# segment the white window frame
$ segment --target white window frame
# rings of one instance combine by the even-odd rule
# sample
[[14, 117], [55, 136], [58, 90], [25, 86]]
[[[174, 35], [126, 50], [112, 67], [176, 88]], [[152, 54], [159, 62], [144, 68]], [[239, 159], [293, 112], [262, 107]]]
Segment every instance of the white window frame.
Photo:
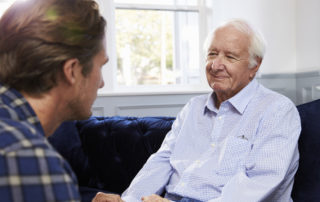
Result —
[[14, 0], [0, 0], [0, 18], [4, 13], [11, 5], [12, 4], [16, 1]]
[[[212, 9], [208, 7], [207, 0], [198, 0], [198, 6], [176, 6], [154, 5], [141, 5], [137, 6], [129, 4], [115, 4], [113, 0], [96, 0], [100, 7], [100, 11], [107, 21], [107, 53], [109, 57], [109, 61], [103, 69], [103, 75], [105, 83], [105, 87], [98, 91], [98, 96], [119, 95], [141, 95], [164, 94], [174, 94], [197, 93], [201, 92], [205, 93], [210, 91], [205, 74], [205, 56], [202, 45], [211, 27], [212, 17]], [[116, 51], [116, 40], [115, 17], [115, 8], [126, 9], [154, 10], [177, 11], [196, 11], [199, 15], [199, 50], [200, 84], [185, 84], [163, 85], [146, 85], [127, 87], [116, 85], [117, 58]]]

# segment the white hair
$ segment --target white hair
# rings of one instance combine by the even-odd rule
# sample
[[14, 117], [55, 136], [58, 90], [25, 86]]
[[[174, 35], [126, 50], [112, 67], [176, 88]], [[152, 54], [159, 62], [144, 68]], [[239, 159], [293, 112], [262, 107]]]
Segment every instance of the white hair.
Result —
[[258, 63], [257, 58], [259, 58], [262, 60], [265, 54], [266, 50], [266, 43], [263, 36], [262, 35], [258, 30], [253, 28], [249, 23], [241, 19], [233, 19], [231, 20], [226, 22], [221, 25], [214, 30], [213, 32], [209, 33], [205, 41], [204, 45], [204, 49], [207, 54], [208, 49], [209, 51], [211, 41], [216, 31], [217, 30], [224, 27], [231, 26], [232, 26], [243, 33], [247, 34], [248, 35], [250, 39], [249, 54], [249, 68], [251, 68], [255, 67]]

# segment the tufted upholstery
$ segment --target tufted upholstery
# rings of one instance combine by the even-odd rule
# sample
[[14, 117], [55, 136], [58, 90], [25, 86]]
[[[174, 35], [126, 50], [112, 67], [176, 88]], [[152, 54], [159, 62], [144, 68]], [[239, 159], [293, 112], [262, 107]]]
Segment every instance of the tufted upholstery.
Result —
[[[165, 135], [169, 131], [174, 120], [172, 117], [146, 117], [142, 118], [130, 117], [91, 117], [89, 120], [64, 123], [49, 140], [56, 149], [68, 160], [75, 172], [78, 178], [83, 201], [90, 201], [98, 190], [116, 193], [122, 193], [150, 155], [156, 151], [160, 146]], [[316, 202], [320, 201], [320, 159], [320, 121], [320, 100], [297, 106], [301, 116], [302, 130], [299, 141], [300, 159], [300, 164], [295, 179], [292, 196], [295, 202]]]
[[90, 201], [98, 189], [115, 193], [122, 193], [128, 186], [136, 174], [141, 168], [149, 156], [159, 148], [166, 134], [171, 128], [174, 118], [168, 117], [146, 117], [142, 118], [132, 117], [91, 117], [89, 120], [76, 122], [66, 122], [48, 139], [51, 143], [69, 162], [74, 170], [78, 178], [80, 186], [80, 190], [84, 201]]
[[315, 101], [297, 106], [301, 118], [302, 130], [300, 135], [299, 144], [300, 159], [299, 163], [299, 167], [295, 177], [295, 181], [293, 189], [292, 196], [295, 202], [320, 202], [320, 100]]

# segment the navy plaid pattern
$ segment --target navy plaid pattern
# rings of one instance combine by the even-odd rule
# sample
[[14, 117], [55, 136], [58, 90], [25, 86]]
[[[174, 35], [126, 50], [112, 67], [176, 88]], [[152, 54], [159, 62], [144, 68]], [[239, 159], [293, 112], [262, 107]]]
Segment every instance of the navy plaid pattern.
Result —
[[44, 135], [44, 132], [36, 115], [31, 107], [19, 92], [0, 84], [0, 201], [30, 201], [34, 202], [41, 201], [79, 201], [80, 197], [77, 184], [77, 180], [70, 166], [55, 150], [47, 141]]

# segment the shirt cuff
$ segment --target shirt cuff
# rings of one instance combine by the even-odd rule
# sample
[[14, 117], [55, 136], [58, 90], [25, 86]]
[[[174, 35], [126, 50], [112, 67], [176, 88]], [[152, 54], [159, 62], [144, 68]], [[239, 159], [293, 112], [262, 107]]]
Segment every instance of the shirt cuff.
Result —
[[125, 196], [120, 198], [122, 199], [122, 200], [126, 202], [141, 202], [141, 199], [138, 199], [134, 197], [129, 196]]

